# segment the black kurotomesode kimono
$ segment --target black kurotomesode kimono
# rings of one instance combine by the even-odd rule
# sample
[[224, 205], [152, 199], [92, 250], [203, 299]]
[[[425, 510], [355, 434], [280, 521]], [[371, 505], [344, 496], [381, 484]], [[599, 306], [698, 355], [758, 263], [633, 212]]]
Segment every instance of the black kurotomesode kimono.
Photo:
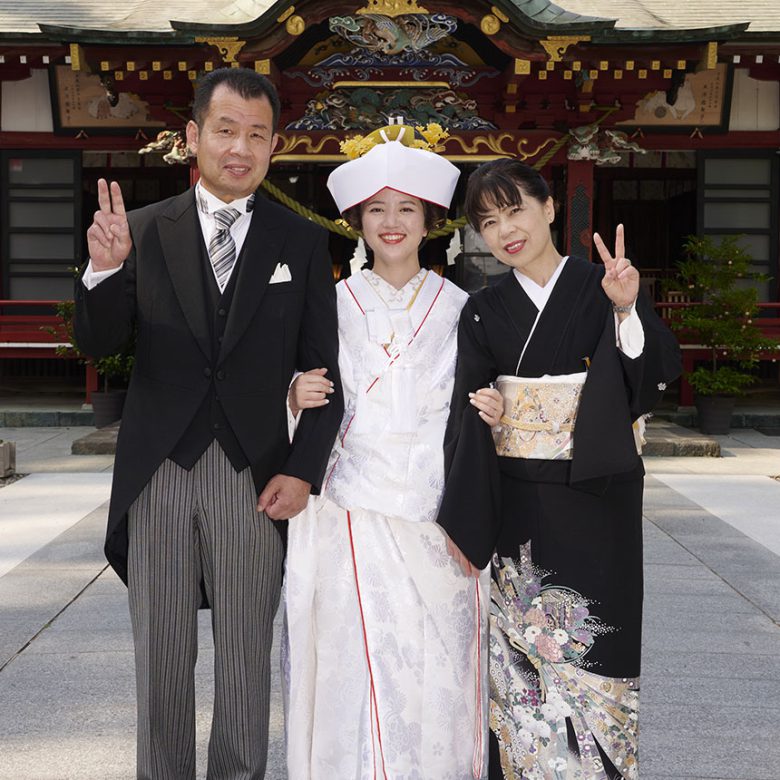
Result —
[[517, 372], [521, 377], [572, 374], [588, 369], [573, 433], [573, 457], [569, 460], [532, 460], [497, 456], [491, 433], [468, 402], [468, 392], [486, 386], [500, 375], [513, 375], [538, 311], [511, 271], [494, 286], [473, 294], [461, 314], [455, 387], [445, 443], [447, 484], [438, 521], [472, 562], [481, 567], [493, 560], [490, 654], [491, 778], [515, 779], [638, 778], [637, 726], [643, 578], [641, 517], [644, 468], [636, 448], [631, 422], [650, 410], [681, 369], [678, 342], [642, 297], [636, 307], [646, 337], [642, 354], [631, 360], [616, 347], [615, 317], [601, 285], [604, 267], [569, 257], [540, 316]]

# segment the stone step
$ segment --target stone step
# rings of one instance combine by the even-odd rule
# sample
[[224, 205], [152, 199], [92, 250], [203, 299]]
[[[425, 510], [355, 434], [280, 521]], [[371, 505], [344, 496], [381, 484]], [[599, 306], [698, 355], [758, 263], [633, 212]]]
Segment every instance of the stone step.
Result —
[[51, 408], [35, 409], [0, 409], [0, 427], [16, 428], [23, 427], [89, 427], [94, 425], [94, 417], [91, 409], [68, 409], [64, 410]]
[[719, 442], [714, 438], [658, 417], [652, 417], [648, 423], [645, 433], [646, 443], [643, 448], [643, 457], [675, 457], [679, 456], [692, 457], [720, 457], [721, 452]]
[[[720, 445], [715, 439], [664, 420], [653, 418], [649, 423], [645, 435], [646, 443], [643, 449], [643, 456], [658, 456], [662, 457], [687, 456], [720, 457]], [[119, 424], [118, 422], [88, 434], [74, 441], [71, 450], [73, 455], [82, 455], [111, 454], [115, 453]]]
[[115, 454], [120, 421], [118, 421], [107, 426], [91, 432], [73, 441], [71, 448], [71, 454], [76, 455], [102, 455]]

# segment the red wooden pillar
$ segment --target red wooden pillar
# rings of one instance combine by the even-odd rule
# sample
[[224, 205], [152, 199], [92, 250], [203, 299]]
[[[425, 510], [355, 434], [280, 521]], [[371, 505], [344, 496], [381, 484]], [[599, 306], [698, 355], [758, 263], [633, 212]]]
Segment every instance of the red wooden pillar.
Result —
[[98, 390], [99, 384], [99, 380], [97, 372], [91, 362], [86, 363], [86, 379], [85, 383], [86, 387], [86, 394], [85, 403], [91, 404], [92, 400], [91, 397], [92, 393]]
[[567, 222], [566, 229], [567, 243], [566, 250], [567, 254], [591, 259], [593, 224], [594, 179], [594, 162], [585, 160], [568, 161], [567, 170]]

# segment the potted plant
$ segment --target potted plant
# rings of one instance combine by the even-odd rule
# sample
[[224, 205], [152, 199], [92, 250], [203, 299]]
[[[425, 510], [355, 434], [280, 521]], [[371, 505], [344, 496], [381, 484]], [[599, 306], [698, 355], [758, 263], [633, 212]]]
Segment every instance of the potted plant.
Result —
[[74, 305], [73, 301], [61, 301], [54, 308], [62, 323], [60, 327], [46, 327], [46, 331], [69, 343], [69, 346], [61, 345], [56, 348], [56, 353], [64, 357], [76, 357], [85, 364], [91, 364], [102, 379], [100, 390], [91, 393], [95, 427], [101, 428], [120, 419], [125, 398], [127, 385], [134, 365], [134, 338], [129, 341], [124, 348], [116, 353], [100, 358], [91, 358], [83, 354], [76, 343], [73, 325]]
[[705, 365], [699, 365], [686, 376], [694, 390], [699, 426], [704, 433], [728, 433], [735, 401], [756, 378], [754, 371], [761, 351], [774, 346], [774, 342], [764, 336], [755, 321], [758, 311], [758, 292], [756, 283], [767, 280], [766, 276], [750, 271], [752, 257], [739, 244], [739, 236], [689, 236], [683, 246], [685, 257], [679, 262], [675, 285], [687, 294], [692, 305], [672, 311], [671, 326], [689, 341], [709, 349], [710, 355]]

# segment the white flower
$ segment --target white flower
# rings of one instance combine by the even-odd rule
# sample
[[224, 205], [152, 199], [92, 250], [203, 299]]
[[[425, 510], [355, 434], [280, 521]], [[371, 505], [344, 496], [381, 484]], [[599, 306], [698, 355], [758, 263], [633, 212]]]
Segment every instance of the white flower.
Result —
[[480, 320], [480, 316], [474, 313], [473, 318], [475, 322], [479, 322]]
[[532, 606], [536, 606], [537, 607], [541, 606], [542, 602], [542, 601], [541, 597], [536, 597], [531, 601]]
[[537, 724], [537, 732], [539, 736], [545, 739], [551, 737], [551, 728], [547, 723], [543, 721], [539, 721]]
[[658, 383], [657, 388], [660, 391], [664, 391], [668, 388], [667, 387], [666, 383], [662, 382]]
[[524, 637], [526, 641], [530, 644], [534, 643], [537, 636], [539, 636], [542, 632], [541, 628], [537, 626], [531, 625], [526, 628], [524, 632]]
[[[546, 705], [543, 705], [542, 710], [544, 713], [544, 706], [548, 705], [554, 709], [557, 715], [564, 718], [569, 717], [573, 714], [573, 710], [566, 702], [560, 694], [556, 691], [553, 690], [548, 692]], [[549, 715], [547, 719], [552, 719]]]
[[519, 719], [522, 726], [531, 732], [535, 731], [535, 729], [537, 722], [530, 713], [525, 709], [521, 714]]
[[565, 645], [569, 641], [569, 637], [568, 633], [564, 630], [559, 628], [553, 631], [553, 637], [558, 645]]
[[529, 730], [525, 729], [521, 729], [517, 734], [518, 738], [523, 745], [527, 748], [531, 747], [534, 741], [534, 736]]
[[556, 720], [558, 715], [558, 707], [549, 701], [541, 705], [541, 711], [543, 716], [548, 720]]
[[561, 717], [566, 718], [573, 716], [573, 711], [571, 707], [567, 703], [562, 701], [558, 706], [557, 709], [558, 712]]
[[548, 760], [548, 766], [553, 770], [559, 771], [567, 769], [567, 762], [564, 758], [556, 757]]

